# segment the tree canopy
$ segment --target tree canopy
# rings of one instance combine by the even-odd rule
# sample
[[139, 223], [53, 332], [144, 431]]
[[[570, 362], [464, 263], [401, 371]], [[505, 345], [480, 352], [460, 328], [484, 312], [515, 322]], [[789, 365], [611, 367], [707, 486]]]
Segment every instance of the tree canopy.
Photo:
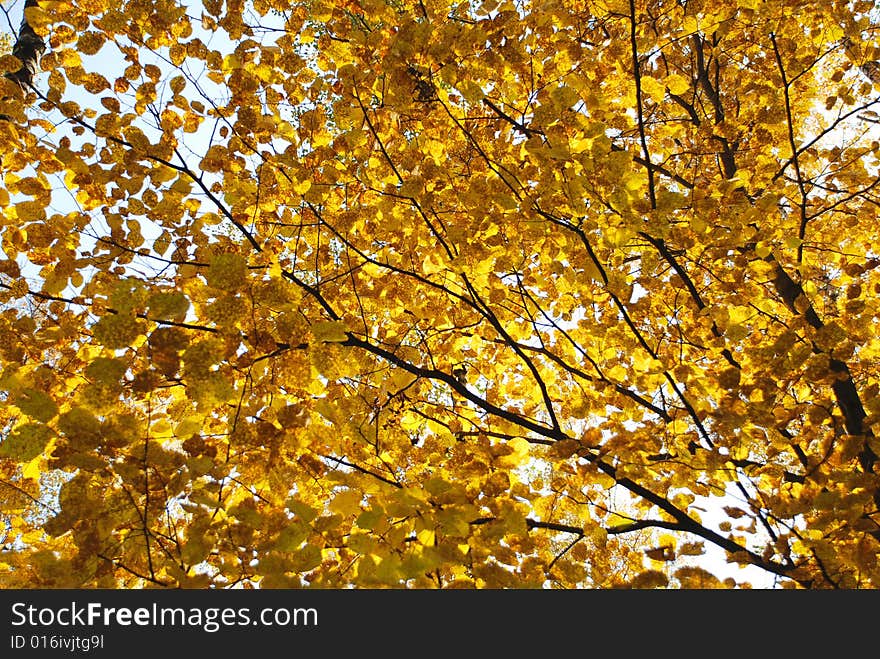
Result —
[[0, 62], [0, 260], [0, 583], [5, 587], [709, 588], [750, 586], [735, 566], [794, 589], [880, 587], [880, 395], [880, 287], [879, 20], [871, 1], [743, 0], [417, 0], [29, 0], [4, 7], [11, 40]]

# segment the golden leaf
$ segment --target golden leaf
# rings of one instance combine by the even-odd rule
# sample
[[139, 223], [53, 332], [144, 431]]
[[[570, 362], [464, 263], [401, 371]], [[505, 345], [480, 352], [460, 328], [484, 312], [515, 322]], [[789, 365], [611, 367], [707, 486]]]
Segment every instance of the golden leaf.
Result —
[[312, 324], [311, 329], [313, 335], [318, 342], [344, 342], [348, 340], [347, 330], [344, 323], [337, 321], [321, 321]]
[[0, 457], [9, 458], [18, 462], [28, 462], [43, 453], [54, 434], [50, 428], [42, 424], [34, 423], [27, 423], [13, 429], [0, 443]]
[[244, 258], [237, 254], [229, 253], [224, 253], [216, 256], [212, 259], [205, 276], [209, 286], [225, 290], [235, 290], [246, 284], [247, 272], [247, 263]]

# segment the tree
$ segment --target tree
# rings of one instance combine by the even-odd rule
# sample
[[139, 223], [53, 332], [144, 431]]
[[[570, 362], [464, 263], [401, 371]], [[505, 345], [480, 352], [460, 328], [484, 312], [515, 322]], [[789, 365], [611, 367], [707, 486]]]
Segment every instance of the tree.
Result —
[[880, 543], [878, 275], [878, 26], [871, 2], [584, 0], [446, 3], [439, 0], [239, 0], [94, 2], [27, 0], [15, 48], [1, 59], [2, 249], [0, 498], [5, 526], [4, 586], [126, 587], [259, 585], [269, 587], [733, 587], [747, 584], [704, 559], [710, 549], [794, 588], [880, 587]]

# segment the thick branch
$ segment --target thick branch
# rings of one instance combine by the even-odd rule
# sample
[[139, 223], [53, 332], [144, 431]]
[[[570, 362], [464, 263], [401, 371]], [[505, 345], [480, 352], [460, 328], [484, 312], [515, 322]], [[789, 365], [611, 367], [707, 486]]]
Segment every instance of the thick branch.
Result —
[[38, 0], [26, 0], [24, 7], [24, 15], [12, 53], [22, 64], [18, 71], [7, 74], [8, 78], [16, 82], [23, 90], [30, 87], [39, 64], [39, 60], [45, 49], [45, 44], [41, 37], [35, 32], [28, 22], [26, 14], [28, 9], [38, 7]]
[[805, 237], [808, 219], [807, 214], [807, 194], [803, 176], [800, 166], [800, 160], [794, 134], [794, 123], [790, 92], [791, 83], [788, 79], [787, 73], [779, 51], [775, 35], [771, 33], [770, 38], [778, 68], [781, 76], [787, 123], [787, 136], [792, 155], [792, 162], [795, 172], [796, 180], [801, 199], [799, 206], [800, 222], [798, 234], [801, 243], [798, 247], [798, 262], [802, 262], [803, 252], [803, 241]]
[[635, 1], [630, 0], [630, 39], [632, 62], [636, 91], [636, 105], [639, 136], [643, 157], [645, 161], [648, 178], [648, 189], [651, 207], [656, 209], [656, 198], [654, 174], [649, 151], [645, 127], [641, 75], [637, 41], [637, 19]]

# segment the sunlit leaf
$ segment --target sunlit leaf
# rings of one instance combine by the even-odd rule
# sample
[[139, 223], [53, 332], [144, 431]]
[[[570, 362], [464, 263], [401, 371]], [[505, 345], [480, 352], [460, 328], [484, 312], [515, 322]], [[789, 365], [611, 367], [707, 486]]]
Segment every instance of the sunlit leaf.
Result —
[[16, 549], [2, 553], [0, 585], [15, 588], [705, 588], [754, 586], [841, 589], [879, 587], [880, 387], [880, 266], [877, 203], [880, 23], [869, 3], [701, 2], [390, 2], [158, 2], [66, 2], [11, 3], [0, 57], [0, 525]]

